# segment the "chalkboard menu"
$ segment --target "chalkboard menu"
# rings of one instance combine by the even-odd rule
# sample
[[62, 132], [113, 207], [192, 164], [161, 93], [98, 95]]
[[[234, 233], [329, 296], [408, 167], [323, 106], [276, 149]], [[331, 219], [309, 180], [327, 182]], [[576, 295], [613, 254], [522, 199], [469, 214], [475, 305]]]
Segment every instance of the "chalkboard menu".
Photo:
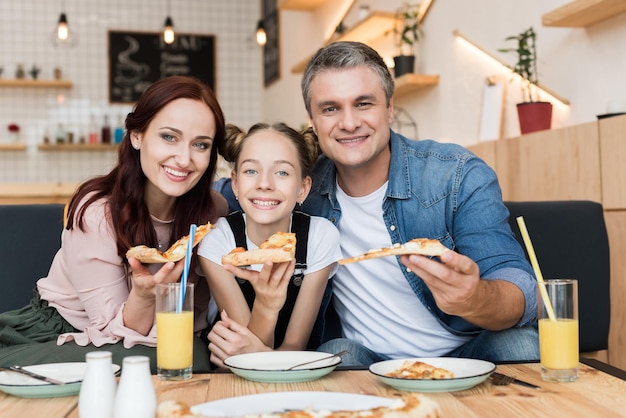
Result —
[[263, 21], [266, 33], [267, 39], [266, 43], [263, 48], [264, 80], [264, 85], [267, 86], [280, 77], [280, 56], [279, 33], [279, 13], [277, 7], [276, 0], [263, 0], [262, 7]]
[[147, 88], [151, 84], [159, 79], [174, 75], [186, 75], [198, 78], [215, 90], [215, 36], [207, 36], [176, 33], [175, 42], [169, 45], [164, 43], [161, 33], [109, 31], [109, 102], [114, 103], [134, 103]]
[[278, 12], [274, 11], [264, 19], [267, 38], [267, 41], [263, 49], [264, 67], [264, 85], [267, 86], [280, 77], [280, 57], [278, 24]]

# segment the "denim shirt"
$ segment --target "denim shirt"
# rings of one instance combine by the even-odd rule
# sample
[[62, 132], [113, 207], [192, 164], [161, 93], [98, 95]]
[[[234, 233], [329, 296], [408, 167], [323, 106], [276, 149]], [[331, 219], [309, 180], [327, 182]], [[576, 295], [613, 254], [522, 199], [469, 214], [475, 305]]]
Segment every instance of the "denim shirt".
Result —
[[[525, 297], [525, 310], [516, 327], [524, 326], [536, 321], [537, 309], [536, 284], [532, 269], [508, 224], [509, 213], [502, 200], [501, 190], [495, 172], [483, 161], [460, 145], [439, 143], [431, 140], [410, 140], [391, 130], [390, 146], [391, 154], [388, 186], [383, 204], [383, 217], [392, 243], [402, 243], [415, 238], [429, 238], [438, 240], [447, 247], [467, 256], [478, 264], [482, 279], [501, 279], [512, 283], [521, 289]], [[339, 223], [342, 212], [336, 197], [336, 170], [333, 162], [322, 155], [314, 168], [312, 189], [302, 208], [304, 212], [325, 217], [335, 224]], [[400, 268], [416, 296], [449, 332], [458, 335], [473, 335], [483, 330], [458, 316], [448, 315], [438, 308], [431, 292], [421, 279], [402, 265], [397, 258]]]

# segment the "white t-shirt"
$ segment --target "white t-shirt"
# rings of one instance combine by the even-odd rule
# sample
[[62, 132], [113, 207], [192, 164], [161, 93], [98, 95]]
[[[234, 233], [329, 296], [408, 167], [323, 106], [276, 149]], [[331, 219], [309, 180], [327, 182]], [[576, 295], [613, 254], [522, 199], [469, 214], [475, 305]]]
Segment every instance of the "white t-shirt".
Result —
[[[396, 257], [383, 257], [339, 266], [334, 282], [335, 305], [342, 323], [344, 336], [360, 343], [374, 351], [392, 358], [415, 357], [434, 357], [444, 355], [467, 341], [467, 337], [456, 336], [445, 330], [437, 320], [418, 299], [405, 278]], [[375, 248], [390, 247], [392, 243], [383, 218], [382, 204], [387, 187], [386, 182], [382, 187], [369, 195], [361, 197], [349, 197], [337, 184], [337, 198], [342, 209], [342, 216], [338, 226], [341, 237], [341, 250], [344, 257], [354, 256]]]
[[[307, 249], [307, 268], [303, 271], [304, 275], [318, 271], [334, 263], [341, 258], [339, 243], [339, 233], [336, 227], [327, 219], [320, 217], [310, 216], [310, 222]], [[226, 218], [219, 218], [215, 225], [215, 229], [205, 236], [199, 246], [197, 254], [221, 266], [221, 258], [236, 247], [235, 237]], [[210, 305], [209, 318], [210, 324], [217, 313], [217, 307], [213, 298]], [[246, 237], [248, 251], [259, 247]], [[249, 266], [248, 268], [260, 271], [262, 264]], [[337, 271], [337, 264], [335, 264], [329, 276], [330, 278]], [[244, 223], [247, 218], [244, 212]]]

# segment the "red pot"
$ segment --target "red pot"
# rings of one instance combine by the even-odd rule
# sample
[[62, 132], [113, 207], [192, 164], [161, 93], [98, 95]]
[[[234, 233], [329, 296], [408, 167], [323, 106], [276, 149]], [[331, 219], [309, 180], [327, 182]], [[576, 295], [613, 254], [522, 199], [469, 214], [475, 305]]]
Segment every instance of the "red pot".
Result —
[[542, 130], [546, 130], [551, 128], [552, 110], [553, 105], [549, 102], [526, 102], [517, 104], [517, 109], [519, 120], [521, 133], [524, 134]]

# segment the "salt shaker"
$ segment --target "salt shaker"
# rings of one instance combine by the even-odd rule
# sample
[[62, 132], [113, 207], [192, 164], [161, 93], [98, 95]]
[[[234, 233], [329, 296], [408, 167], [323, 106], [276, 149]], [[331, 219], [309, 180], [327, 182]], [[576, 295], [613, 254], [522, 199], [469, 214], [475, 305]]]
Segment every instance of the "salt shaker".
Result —
[[156, 411], [156, 397], [155, 390], [151, 375], [150, 368], [149, 357], [145, 356], [129, 356], [124, 358], [121, 377], [114, 404], [114, 418], [154, 418]]
[[84, 418], [113, 418], [113, 410], [116, 388], [117, 385], [112, 366], [112, 353], [108, 351], [94, 351], [86, 354], [86, 372], [80, 388], [78, 404], [79, 417]]

